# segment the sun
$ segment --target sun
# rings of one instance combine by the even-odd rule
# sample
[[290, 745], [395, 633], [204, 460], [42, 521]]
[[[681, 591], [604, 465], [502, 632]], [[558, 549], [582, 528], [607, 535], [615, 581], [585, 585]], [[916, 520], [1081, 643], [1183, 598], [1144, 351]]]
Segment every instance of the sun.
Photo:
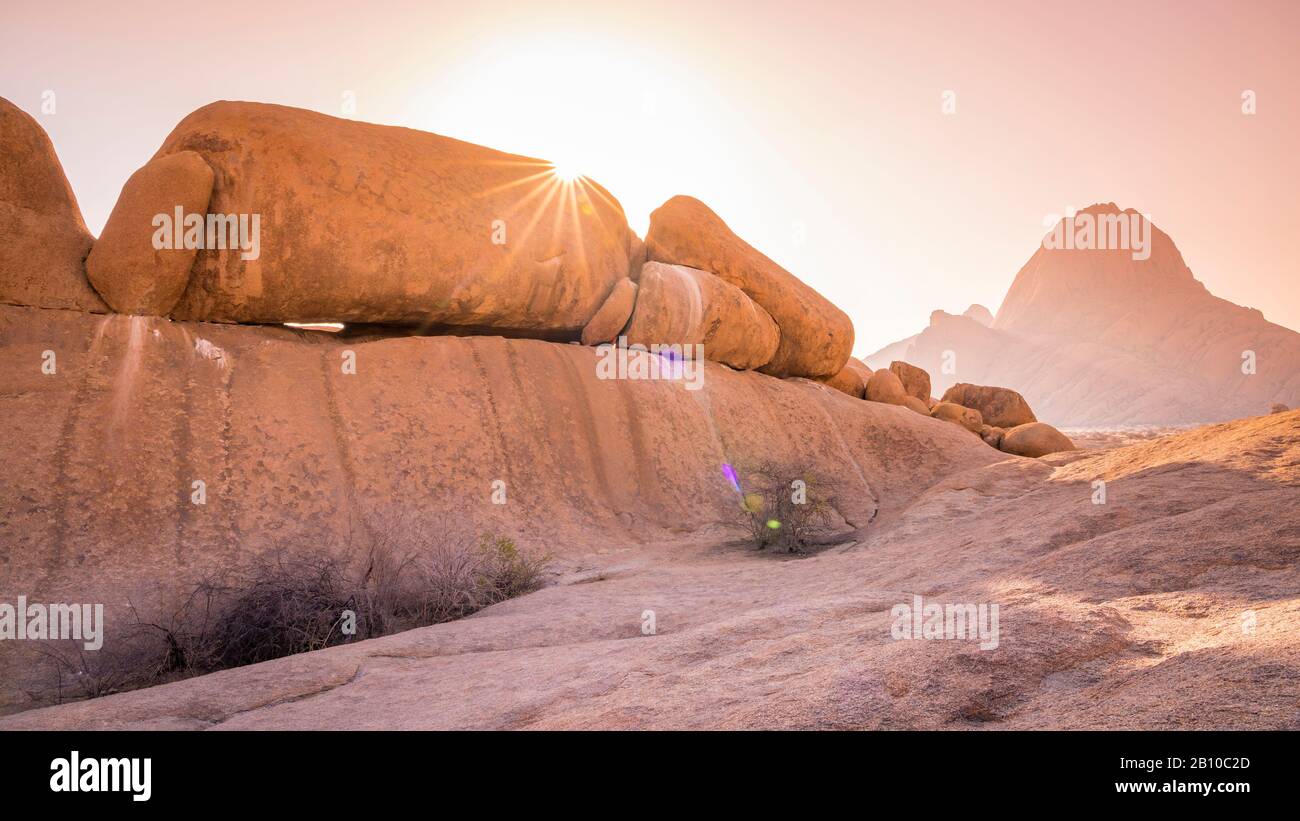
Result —
[[571, 183], [576, 181], [583, 176], [573, 165], [565, 162], [557, 162], [552, 164], [551, 170], [555, 177], [565, 183]]

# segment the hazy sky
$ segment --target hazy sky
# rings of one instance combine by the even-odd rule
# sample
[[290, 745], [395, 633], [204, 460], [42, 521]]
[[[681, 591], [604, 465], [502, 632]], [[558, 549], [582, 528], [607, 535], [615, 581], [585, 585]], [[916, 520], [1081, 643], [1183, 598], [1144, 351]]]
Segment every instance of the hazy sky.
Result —
[[[736, 231], [845, 309], [855, 322], [859, 355], [920, 330], [935, 307], [957, 312], [977, 301], [995, 310], [1013, 277], [1041, 240], [1044, 215], [1105, 200], [1145, 212], [1174, 238], [1195, 274], [1215, 293], [1300, 330], [1296, 236], [1300, 218], [1300, 2], [709, 2], [705, 1], [331, 2], [120, 3], [5, 0], [0, 11], [0, 94], [34, 115], [51, 134], [92, 231], [98, 234], [127, 176], [149, 158], [183, 115], [216, 98], [276, 102], [340, 115], [346, 92], [354, 95], [357, 119], [414, 127], [575, 166], [614, 192], [642, 235], [651, 210], [675, 193], [691, 194], [711, 205]], [[1255, 91], [1257, 114], [1242, 114], [1244, 90]], [[42, 94], [54, 91], [55, 113], [41, 113]], [[956, 113], [943, 113], [944, 91], [955, 92]]]

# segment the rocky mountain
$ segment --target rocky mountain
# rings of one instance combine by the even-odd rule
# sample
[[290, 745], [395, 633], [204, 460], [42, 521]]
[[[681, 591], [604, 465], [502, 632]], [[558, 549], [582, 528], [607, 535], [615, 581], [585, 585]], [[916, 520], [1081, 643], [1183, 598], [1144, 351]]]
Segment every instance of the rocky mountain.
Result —
[[1169, 235], [1134, 212], [1109, 203], [1091, 206], [1052, 233], [1081, 232], [1084, 216], [1091, 217], [1099, 236], [1107, 225], [1143, 225], [1122, 248], [1097, 238], [1068, 247], [1052, 247], [1051, 234], [1017, 274], [990, 328], [971, 315], [957, 316], [936, 310], [927, 328], [908, 342], [895, 343], [864, 359], [874, 368], [900, 358], [931, 371], [936, 393], [959, 381], [1010, 386], [1024, 395], [1041, 418], [1060, 426], [1180, 425], [1227, 420], [1267, 412], [1273, 403], [1300, 405], [1300, 333], [1267, 321], [1259, 310], [1238, 306], [1211, 294], [1195, 279]]

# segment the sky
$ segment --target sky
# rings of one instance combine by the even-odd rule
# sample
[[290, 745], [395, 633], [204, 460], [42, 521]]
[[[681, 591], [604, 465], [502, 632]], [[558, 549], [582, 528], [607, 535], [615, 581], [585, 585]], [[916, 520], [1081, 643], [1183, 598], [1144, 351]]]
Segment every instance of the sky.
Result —
[[[101, 229], [123, 184], [188, 112], [219, 98], [271, 102], [425, 130], [571, 166], [607, 187], [623, 204], [633, 229], [644, 236], [651, 210], [675, 194], [690, 194], [709, 204], [733, 230], [844, 309], [854, 321], [858, 356], [920, 331], [936, 307], [958, 313], [974, 302], [996, 310], [1012, 279], [1042, 239], [1045, 216], [1103, 201], [1142, 211], [1172, 236], [1195, 275], [1216, 295], [1263, 311], [1269, 320], [1300, 330], [1300, 274], [1295, 239], [1300, 218], [1300, 2], [877, 2], [655, 1], [308, 2], [124, 3], [5, 1], [0, 9], [0, 94], [30, 113], [49, 131], [93, 234]], [[1253, 92], [1254, 114], [1242, 111], [1245, 92]]]

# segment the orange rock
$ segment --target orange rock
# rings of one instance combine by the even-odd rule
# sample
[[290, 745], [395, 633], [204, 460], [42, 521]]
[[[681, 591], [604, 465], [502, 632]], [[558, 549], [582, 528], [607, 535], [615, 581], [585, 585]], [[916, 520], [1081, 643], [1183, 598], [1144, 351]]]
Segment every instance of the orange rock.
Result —
[[[186, 151], [156, 158], [135, 172], [127, 181], [110, 216], [86, 262], [89, 280], [115, 312], [130, 314], [165, 315], [171, 312], [187, 287], [198, 248], [207, 242], [207, 212], [214, 181], [213, 171], [198, 153]], [[198, 245], [187, 245], [185, 235], [196, 230], [202, 235]]]
[[[216, 173], [210, 206], [213, 214], [260, 215], [260, 243], [256, 259], [240, 251], [204, 249], [196, 257], [189, 286], [172, 312], [173, 318], [235, 322], [332, 321], [434, 326], [459, 326], [545, 334], [577, 334], [592, 319], [617, 281], [628, 275], [629, 232], [621, 206], [593, 181], [563, 184], [546, 163], [411, 129], [361, 123], [285, 106], [218, 101], [187, 116], [167, 138], [155, 158], [196, 151]], [[176, 195], [169, 191], [150, 209], [164, 212]]]
[[37, 121], [6, 99], [0, 98], [0, 238], [0, 303], [107, 313], [108, 309], [86, 279], [84, 261], [94, 240], [87, 230], [74, 195], [50, 140]]
[[855, 357], [850, 357], [845, 366], [847, 368], [854, 370], [861, 378], [865, 386], [866, 381], [872, 376], [873, 369], [868, 366], [861, 360]]
[[982, 439], [992, 447], [1000, 449], [1001, 443], [1006, 431], [1003, 428], [985, 424], [981, 426], [979, 433]]
[[905, 392], [923, 402], [930, 396], [931, 382], [928, 372], [920, 368], [903, 361], [892, 361], [889, 367], [899, 378]]
[[706, 358], [741, 370], [757, 368], [770, 360], [778, 345], [779, 332], [772, 318], [740, 290], [707, 272], [679, 265], [648, 262], [641, 269], [634, 311], [626, 333], [628, 343], [646, 345], [701, 344]]
[[1050, 425], [1040, 422], [1034, 422], [1017, 426], [1007, 431], [1001, 440], [1000, 449], [1013, 454], [1029, 457], [1038, 457], [1057, 452], [1075, 450], [1074, 444], [1070, 439]]
[[697, 199], [677, 195], [653, 212], [646, 240], [648, 259], [690, 266], [711, 272], [740, 289], [772, 316], [780, 330], [780, 343], [775, 356], [760, 370], [777, 376], [832, 377], [845, 365], [853, 347], [853, 327], [849, 317], [817, 292], [737, 236], [718, 215]]
[[929, 416], [929, 410], [927, 404], [913, 396], [909, 395], [904, 397], [903, 404], [906, 407], [922, 415]]
[[836, 375], [827, 379], [819, 380], [825, 384], [850, 396], [860, 399], [864, 398], [865, 390], [865, 382], [860, 371], [847, 364]]
[[584, 345], [598, 345], [614, 341], [627, 324], [634, 308], [638, 286], [635, 282], [625, 278], [616, 283], [610, 294], [592, 319], [583, 330], [581, 340]]
[[930, 411], [930, 415], [938, 419], [960, 425], [973, 433], [979, 434], [984, 423], [979, 411], [947, 401], [941, 401]]
[[866, 385], [865, 398], [871, 401], [880, 402], [897, 405], [904, 405], [907, 394], [896, 374], [889, 370], [881, 369], [873, 372]]
[[1010, 428], [1037, 421], [1036, 417], [1025, 399], [1016, 391], [1007, 388], [959, 383], [949, 388], [944, 394], [943, 401], [950, 402], [979, 411], [985, 423], [996, 427]]

